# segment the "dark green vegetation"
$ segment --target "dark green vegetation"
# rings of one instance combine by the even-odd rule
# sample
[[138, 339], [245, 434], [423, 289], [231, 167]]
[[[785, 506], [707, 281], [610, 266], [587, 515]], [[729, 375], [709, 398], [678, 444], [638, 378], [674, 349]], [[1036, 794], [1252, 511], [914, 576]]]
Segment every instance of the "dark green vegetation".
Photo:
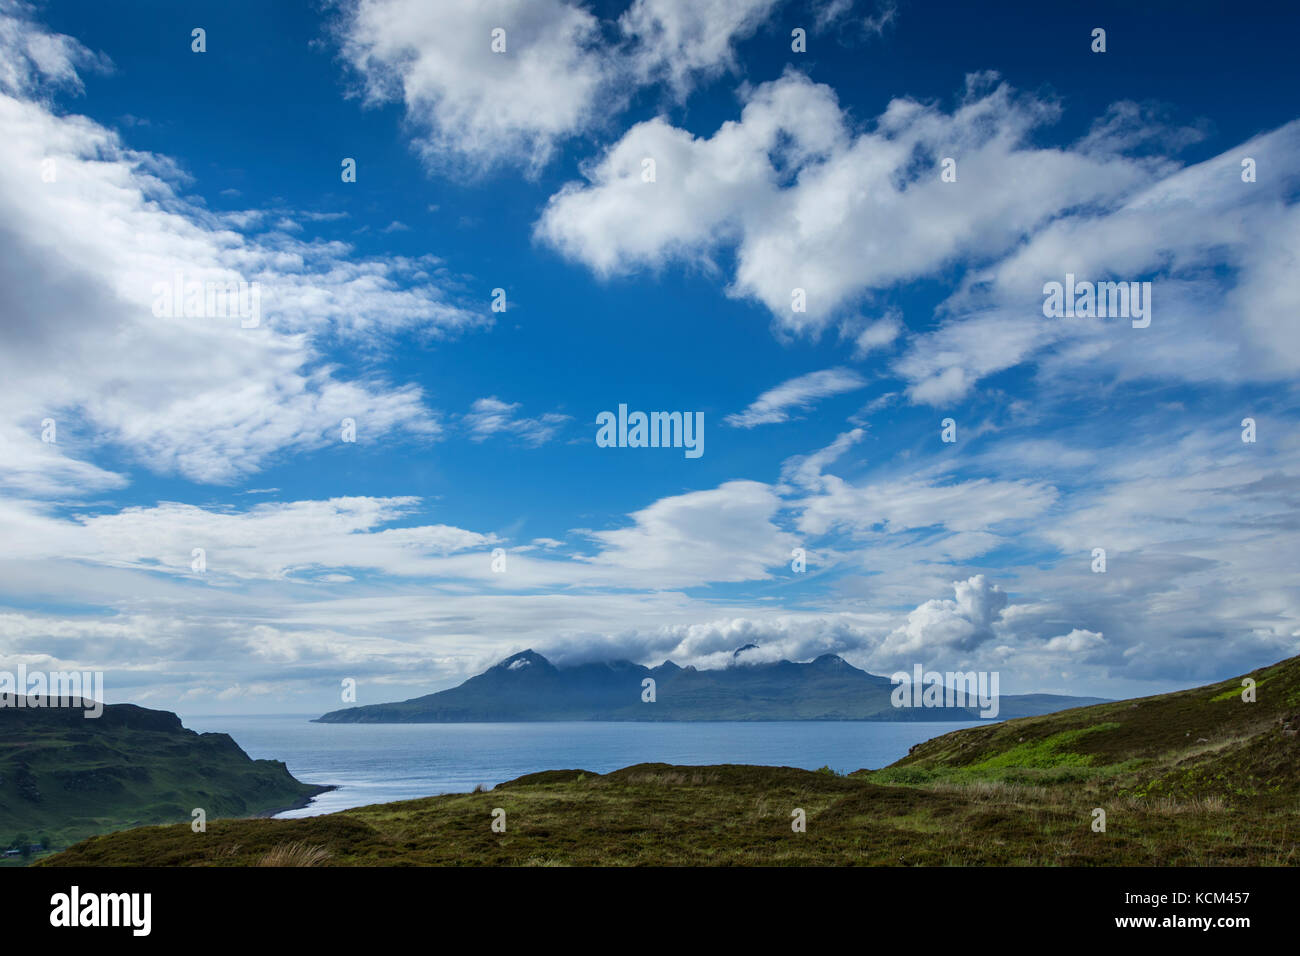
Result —
[[[603, 775], [572, 769], [531, 774], [484, 793], [452, 795], [366, 807], [308, 819], [222, 821], [195, 835], [185, 826], [155, 827], [94, 838], [50, 859], [48, 865], [418, 865], [422, 864], [541, 865], [883, 864], [888, 865], [1295, 865], [1300, 828], [1300, 657], [1254, 672], [1259, 700], [1244, 703], [1240, 678], [1193, 690], [957, 731], [916, 746], [909, 756], [885, 769], [838, 776], [831, 772], [764, 767], [639, 765]], [[494, 807], [506, 810], [506, 833], [493, 833], [490, 826]], [[807, 832], [793, 833], [791, 812], [805, 811]], [[1106, 832], [1092, 830], [1095, 807], [1106, 810]]]
[[[0, 707], [0, 850], [21, 838], [29, 846], [45, 836], [49, 845], [58, 849], [93, 834], [148, 824], [190, 821], [193, 808], [203, 808], [208, 818], [245, 816], [301, 805], [324, 788], [299, 783], [279, 761], [251, 760], [227, 734], [199, 734], [183, 728], [176, 714], [124, 704], [105, 706], [100, 718], [85, 718], [80, 707], [33, 708]], [[22, 856], [4, 858], [9, 862], [25, 862]]]
[[[514, 655], [454, 688], [402, 702], [367, 705], [330, 712], [317, 719], [324, 723], [489, 722], [596, 720], [606, 721], [913, 720], [948, 721], [977, 719], [978, 707], [896, 708], [890, 701], [895, 688], [890, 679], [864, 672], [831, 653], [804, 664], [784, 661], [706, 670], [679, 666], [670, 661], [652, 669], [623, 660], [558, 668], [541, 655], [529, 650]], [[1041, 714], [1091, 703], [1100, 699], [1039, 694], [1001, 696], [999, 717]], [[645, 678], [656, 681], [656, 699], [652, 704], [641, 700]]]

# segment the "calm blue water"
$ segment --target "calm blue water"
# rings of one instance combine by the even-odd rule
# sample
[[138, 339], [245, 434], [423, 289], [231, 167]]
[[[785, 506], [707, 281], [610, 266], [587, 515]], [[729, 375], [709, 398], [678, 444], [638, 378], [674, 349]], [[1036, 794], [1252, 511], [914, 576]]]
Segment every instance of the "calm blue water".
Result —
[[977, 722], [690, 722], [670, 723], [594, 722], [463, 724], [313, 724], [307, 716], [190, 716], [182, 720], [191, 730], [228, 733], [251, 757], [283, 760], [292, 774], [303, 782], [339, 785], [339, 789], [319, 796], [309, 807], [280, 814], [283, 818], [309, 816], [369, 804], [471, 790], [478, 784], [491, 787], [529, 772], [577, 768], [602, 773], [645, 761], [690, 765], [737, 763], [818, 768], [827, 765], [840, 772], [882, 767], [904, 756], [913, 744]]

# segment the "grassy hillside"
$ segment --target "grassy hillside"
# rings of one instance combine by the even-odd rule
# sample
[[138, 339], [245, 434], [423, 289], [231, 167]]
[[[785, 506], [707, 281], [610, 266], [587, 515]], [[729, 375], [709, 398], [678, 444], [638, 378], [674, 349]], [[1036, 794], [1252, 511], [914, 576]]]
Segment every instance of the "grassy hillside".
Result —
[[[1254, 672], [1258, 702], [1242, 702], [1240, 677], [1191, 691], [1077, 709], [958, 731], [919, 745], [906, 758], [885, 769], [848, 775], [768, 767], [639, 765], [603, 775], [570, 769], [530, 775], [483, 793], [444, 796], [373, 806], [303, 820], [220, 821], [200, 836], [183, 827], [156, 827], [94, 838], [48, 860], [48, 865], [268, 865], [301, 863], [335, 865], [618, 865], [809, 864], [950, 865], [1295, 865], [1300, 831], [1300, 658]], [[494, 807], [506, 810], [506, 833], [493, 833], [490, 826]], [[806, 813], [807, 832], [793, 833], [790, 814], [797, 808]], [[1106, 832], [1092, 830], [1096, 807], [1106, 811]]]
[[176, 714], [125, 705], [107, 705], [99, 718], [86, 719], [78, 708], [0, 708], [0, 850], [20, 840], [30, 845], [45, 837], [52, 848], [63, 848], [92, 834], [148, 824], [190, 820], [193, 808], [203, 808], [208, 818], [245, 816], [300, 804], [322, 788], [298, 782], [279, 761], [251, 760], [227, 734], [199, 734], [184, 728]]
[[1238, 804], [1294, 803], [1300, 792], [1300, 658], [1292, 658], [1248, 675], [1256, 682], [1256, 702], [1244, 702], [1242, 678], [1177, 693], [1074, 709], [946, 734], [915, 746], [906, 758], [870, 776], [877, 782], [913, 784], [987, 782], [1034, 786], [1068, 784], [1085, 786], [1106, 781], [1120, 797], [1190, 799], [1211, 795]]

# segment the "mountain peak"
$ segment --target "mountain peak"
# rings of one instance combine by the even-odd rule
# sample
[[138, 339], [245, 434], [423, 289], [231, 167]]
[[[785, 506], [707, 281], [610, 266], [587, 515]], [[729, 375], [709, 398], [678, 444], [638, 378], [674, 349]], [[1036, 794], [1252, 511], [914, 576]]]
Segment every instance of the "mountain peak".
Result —
[[534, 667], [553, 671], [554, 667], [548, 659], [530, 648], [507, 657], [497, 664], [492, 669], [502, 669], [515, 672]]
[[815, 666], [823, 669], [838, 668], [853, 668], [850, 664], [841, 657], [835, 654], [829, 653], [818, 656], [810, 662], [810, 666]]

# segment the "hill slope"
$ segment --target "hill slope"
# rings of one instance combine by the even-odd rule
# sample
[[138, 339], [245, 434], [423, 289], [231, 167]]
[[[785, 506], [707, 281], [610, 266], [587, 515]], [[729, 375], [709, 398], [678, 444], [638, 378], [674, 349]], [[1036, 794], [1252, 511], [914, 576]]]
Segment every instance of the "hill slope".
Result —
[[199, 734], [184, 728], [176, 714], [126, 704], [106, 705], [100, 717], [87, 719], [80, 708], [0, 708], [0, 845], [8, 846], [21, 836], [33, 842], [46, 835], [52, 846], [62, 847], [93, 834], [145, 824], [190, 820], [193, 808], [203, 808], [208, 818], [243, 816], [299, 805], [326, 788], [300, 783], [276, 760], [252, 760], [227, 734]]
[[[1240, 678], [1173, 694], [1088, 707], [958, 731], [918, 745], [908, 757], [887, 768], [843, 776], [786, 768], [739, 766], [676, 767], [648, 763], [601, 775], [572, 769], [531, 774], [484, 793], [452, 795], [364, 807], [310, 819], [221, 821], [200, 836], [181, 826], [142, 829], [91, 839], [49, 860], [48, 865], [242, 865], [293, 861], [349, 865], [437, 864], [504, 865], [797, 865], [1285, 865], [1299, 863], [1300, 815], [1300, 657], [1255, 672], [1258, 702], [1244, 703]], [[495, 808], [506, 811], [507, 832], [495, 834], [490, 826]], [[806, 833], [791, 830], [793, 811], [806, 814]], [[1106, 812], [1105, 832], [1093, 829], [1098, 808]]]
[[1108, 776], [1123, 783], [1123, 794], [1192, 797], [1206, 793], [1261, 800], [1294, 798], [1300, 791], [1300, 658], [1292, 658], [1248, 675], [1255, 681], [1255, 702], [1243, 701], [1243, 677], [1180, 692], [1075, 709], [951, 733], [914, 746], [908, 756], [872, 777], [878, 781], [907, 782], [997, 780], [1024, 783]]
[[[963, 720], [979, 718], [977, 707], [927, 708], [895, 708], [890, 701], [895, 686], [889, 678], [872, 675], [829, 653], [805, 664], [782, 661], [708, 670], [680, 667], [670, 661], [652, 669], [625, 660], [560, 668], [530, 649], [507, 658], [455, 688], [400, 702], [360, 706], [330, 712], [317, 719], [323, 723], [490, 722], [594, 720], [615, 721], [793, 720]], [[1000, 717], [1042, 713], [1092, 703], [1099, 699], [1038, 694], [1000, 696]], [[651, 704], [642, 701], [643, 680], [654, 679], [657, 699]]]

